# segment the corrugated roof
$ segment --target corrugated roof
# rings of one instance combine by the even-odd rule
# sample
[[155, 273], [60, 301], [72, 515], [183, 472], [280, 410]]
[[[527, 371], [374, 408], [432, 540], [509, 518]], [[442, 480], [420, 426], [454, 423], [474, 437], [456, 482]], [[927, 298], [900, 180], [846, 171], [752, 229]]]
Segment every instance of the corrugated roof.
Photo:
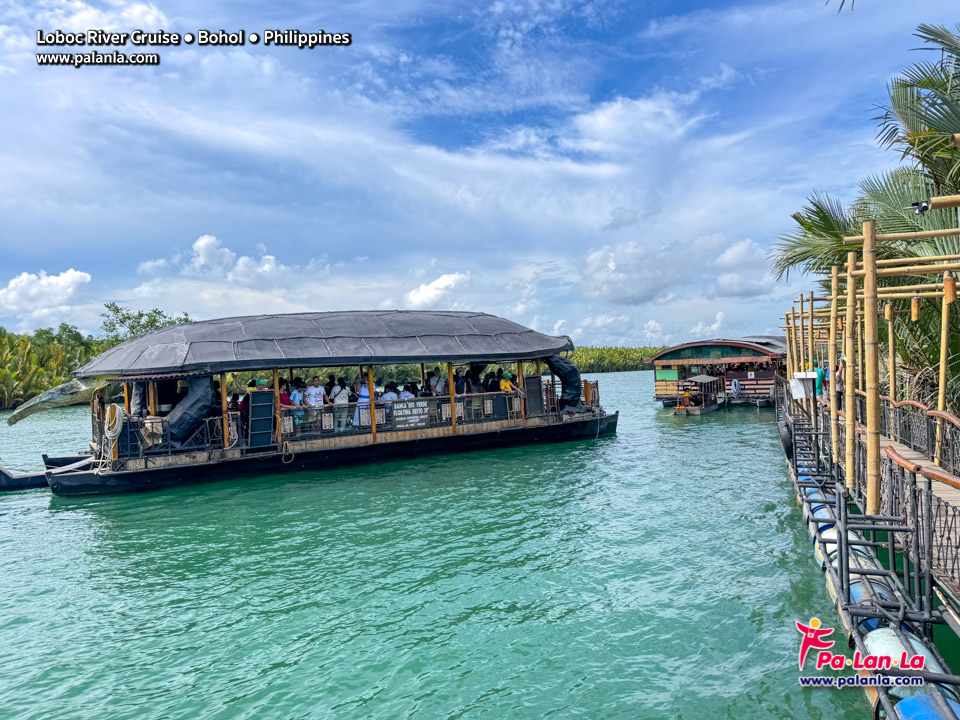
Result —
[[214, 372], [249, 369], [326, 367], [344, 365], [411, 363], [443, 361], [495, 361], [543, 358], [573, 346], [570, 338], [545, 335], [506, 319], [484, 313], [423, 311], [355, 311], [303, 313], [236, 317], [175, 325], [133, 338], [101, 354], [73, 373], [76, 377], [142, 375], [167, 373]]

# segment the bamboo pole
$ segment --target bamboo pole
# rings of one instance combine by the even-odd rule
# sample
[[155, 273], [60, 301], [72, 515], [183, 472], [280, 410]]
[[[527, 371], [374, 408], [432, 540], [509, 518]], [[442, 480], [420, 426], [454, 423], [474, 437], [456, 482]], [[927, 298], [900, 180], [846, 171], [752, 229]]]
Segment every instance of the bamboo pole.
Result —
[[912, 256], [896, 258], [888, 258], [876, 261], [878, 269], [882, 267], [888, 267], [900, 265], [908, 265], [912, 263], [923, 262], [931, 262], [960, 261], [960, 254], [947, 254], [949, 255], [927, 256]]
[[797, 341], [796, 322], [796, 310], [791, 306], [790, 316], [791, 336], [793, 347], [793, 357], [794, 365], [792, 371], [794, 375], [799, 371], [799, 366], [800, 360], [799, 349]]
[[148, 384], [148, 399], [150, 415], [152, 416], [156, 416], [156, 410], [157, 390], [155, 381], [150, 381]]
[[[864, 356], [864, 327], [863, 318], [857, 317], [857, 323], [858, 363], [857, 381], [858, 387], [861, 392], [865, 392], [865, 387], [864, 364], [863, 360]], [[863, 315], [866, 316], [866, 308]]]
[[[939, 359], [940, 365], [939, 369], [937, 409], [941, 412], [945, 411], [948, 360], [949, 340], [949, 312], [950, 300], [945, 295], [941, 304], [941, 342]], [[935, 463], [940, 466], [939, 458], [942, 441], [943, 419], [938, 417], [936, 442]]]
[[376, 444], [377, 440], [376, 417], [375, 394], [375, 388], [372, 365], [367, 365], [367, 378], [369, 398], [369, 405], [371, 428], [371, 442]]
[[223, 446], [225, 449], [229, 447], [229, 412], [227, 396], [227, 378], [226, 373], [220, 373], [220, 380], [221, 402], [222, 416]]
[[798, 338], [800, 365], [799, 372], [805, 372], [807, 359], [805, 354], [804, 331], [804, 297], [801, 295], [799, 299], [799, 313]]
[[[919, 231], [900, 233], [892, 233], [875, 235], [875, 242], [907, 241], [912, 240], [919, 240], [948, 237], [960, 236], [960, 229], [955, 228], [954, 229], [923, 231]], [[855, 236], [848, 236], [843, 238], [843, 243], [848, 244], [863, 243], [865, 239], [864, 235], [859, 235]], [[930, 202], [939, 201], [951, 200], [960, 196], [950, 196], [942, 198], [931, 198]], [[957, 207], [960, 203], [959, 201], [957, 205], [939, 205], [937, 208], [931, 205], [930, 209], [941, 209], [947, 207]]]
[[[917, 265], [901, 267], [883, 268], [877, 270], [877, 277], [906, 277], [920, 275], [936, 275], [947, 270], [954, 271], [960, 270], [960, 263], [940, 263], [942, 264], [921, 265]], [[857, 276], [863, 277], [863, 271], [858, 271]]]
[[929, 209], [943, 209], [960, 207], [960, 195], [953, 195], [949, 196], [929, 197], [928, 204]]
[[887, 321], [888, 339], [888, 362], [889, 384], [889, 397], [895, 402], [897, 402], [896, 362], [894, 327], [895, 313], [893, 305], [890, 303], [885, 304], [885, 317]]
[[856, 362], [854, 337], [856, 318], [856, 279], [853, 275], [853, 269], [856, 264], [856, 252], [848, 252], [847, 261], [847, 300], [845, 330], [845, 361], [846, 365], [844, 375], [845, 397], [844, 403], [845, 419], [845, 475], [847, 487], [851, 489], [856, 488], [855, 440], [856, 436], [855, 419], [855, 387], [854, 383]]
[[838, 425], [839, 415], [836, 387], [837, 353], [836, 351], [838, 274], [839, 268], [834, 264], [831, 269], [831, 317], [827, 350], [827, 362], [830, 372], [829, 386], [830, 398], [831, 430], [831, 440], [832, 456], [835, 462], [839, 455], [839, 429]]
[[[809, 372], [815, 372], [815, 345], [813, 320], [814, 298], [814, 294], [811, 290], [809, 294], [808, 317], [809, 328], [808, 331], [807, 343], [809, 360]], [[816, 392], [810, 400], [810, 413], [811, 419], [818, 409]]]
[[880, 514], [880, 416], [878, 330], [876, 259], [876, 222], [871, 220], [863, 223], [864, 240], [863, 247], [864, 268], [866, 273], [864, 277], [864, 342], [866, 378], [866, 440], [867, 462], [866, 466], [867, 492], [866, 513], [870, 515]]
[[449, 361], [447, 365], [448, 375], [448, 391], [450, 398], [451, 422], [452, 433], [457, 434], [456, 417], [455, 394], [454, 378], [453, 363]]
[[785, 313], [783, 317], [784, 325], [780, 327], [786, 331], [786, 357], [787, 377], [791, 378], [793, 374], [792, 329], [789, 323], [789, 315]]
[[131, 411], [131, 403], [129, 383], [124, 382], [123, 385], [123, 391], [125, 411], [128, 416]]

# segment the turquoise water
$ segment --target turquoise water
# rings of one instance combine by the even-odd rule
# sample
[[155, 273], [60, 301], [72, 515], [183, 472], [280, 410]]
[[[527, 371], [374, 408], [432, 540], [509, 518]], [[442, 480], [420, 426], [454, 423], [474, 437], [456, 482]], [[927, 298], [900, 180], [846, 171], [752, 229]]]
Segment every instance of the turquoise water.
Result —
[[[0, 717], [5, 718], [542, 718], [809, 718], [867, 717], [860, 691], [802, 690], [797, 686], [797, 619], [835, 619], [792, 495], [771, 412], [740, 408], [701, 417], [677, 418], [653, 403], [651, 372], [598, 375], [604, 406], [622, 411], [615, 438], [389, 462], [323, 472], [257, 477], [138, 495], [65, 499], [34, 490], [0, 496]], [[74, 407], [0, 428], [0, 454], [5, 465], [30, 470], [42, 450], [71, 453], [88, 440], [87, 409]]]

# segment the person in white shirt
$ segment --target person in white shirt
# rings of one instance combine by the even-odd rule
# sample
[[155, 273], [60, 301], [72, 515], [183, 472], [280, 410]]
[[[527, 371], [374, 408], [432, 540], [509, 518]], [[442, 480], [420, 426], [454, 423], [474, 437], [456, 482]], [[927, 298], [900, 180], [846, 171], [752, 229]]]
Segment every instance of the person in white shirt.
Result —
[[335, 432], [342, 432], [347, 429], [349, 422], [349, 403], [350, 391], [343, 377], [339, 377], [330, 392], [330, 400], [335, 408], [333, 410], [334, 414]]
[[399, 399], [402, 400], [415, 399], [416, 395], [412, 391], [411, 385], [407, 384], [399, 395]]
[[433, 375], [429, 378], [429, 384], [431, 395], [435, 397], [446, 395], [446, 380], [443, 378], [440, 367], [435, 367]]
[[316, 408], [322, 408], [325, 403], [325, 389], [320, 383], [319, 375], [312, 378], [312, 384], [303, 391], [303, 402], [304, 406], [310, 409], [311, 420], [315, 421], [319, 421], [319, 416], [316, 412]]

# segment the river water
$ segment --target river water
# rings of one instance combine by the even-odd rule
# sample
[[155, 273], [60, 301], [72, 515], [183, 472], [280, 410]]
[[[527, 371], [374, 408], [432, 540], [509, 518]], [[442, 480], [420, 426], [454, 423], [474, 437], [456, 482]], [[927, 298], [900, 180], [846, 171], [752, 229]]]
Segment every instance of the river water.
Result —
[[[0, 718], [79, 718], [277, 718], [786, 718], [867, 717], [860, 691], [798, 688], [796, 620], [835, 619], [794, 501], [771, 410], [734, 408], [702, 417], [678, 418], [652, 402], [652, 372], [597, 375], [604, 407], [621, 410], [618, 436], [598, 440], [393, 461], [329, 471], [254, 477], [144, 494], [66, 499], [35, 490], [0, 495]], [[81, 406], [32, 417], [12, 428], [0, 424], [0, 457], [7, 468], [36, 469], [40, 452], [72, 453], [89, 440], [88, 411]]]

